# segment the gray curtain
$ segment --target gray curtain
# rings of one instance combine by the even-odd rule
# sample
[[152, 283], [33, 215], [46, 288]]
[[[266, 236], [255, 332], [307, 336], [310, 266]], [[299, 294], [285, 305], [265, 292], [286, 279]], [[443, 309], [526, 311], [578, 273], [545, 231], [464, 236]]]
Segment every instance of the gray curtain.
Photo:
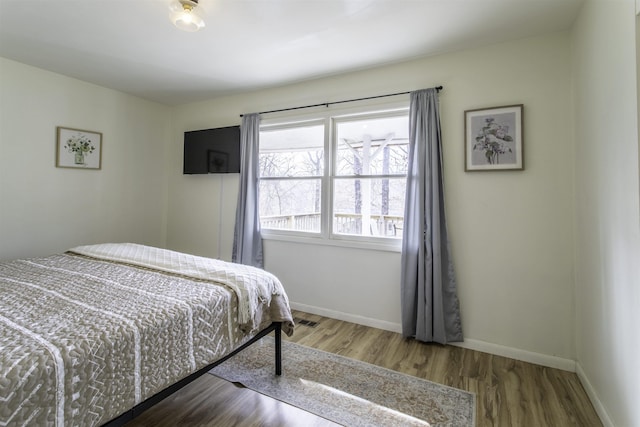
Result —
[[255, 113], [243, 116], [241, 126], [241, 166], [240, 181], [237, 204], [232, 257], [232, 262], [263, 268], [263, 250], [262, 239], [260, 234], [258, 193], [259, 187], [259, 133], [260, 115]]
[[412, 92], [410, 96], [409, 133], [409, 157], [401, 263], [401, 285], [402, 331], [404, 336], [427, 342], [437, 342], [442, 344], [463, 340], [455, 277], [451, 257], [445, 216], [438, 92], [433, 88]]

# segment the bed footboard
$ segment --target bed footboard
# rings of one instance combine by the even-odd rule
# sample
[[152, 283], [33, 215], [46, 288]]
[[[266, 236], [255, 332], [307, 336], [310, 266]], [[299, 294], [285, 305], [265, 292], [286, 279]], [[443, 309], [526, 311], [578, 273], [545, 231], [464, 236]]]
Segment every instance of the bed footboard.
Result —
[[244, 344], [233, 351], [224, 357], [211, 364], [206, 366], [137, 405], [128, 411], [122, 414], [116, 418], [104, 424], [103, 427], [115, 427], [122, 426], [162, 400], [198, 378], [220, 364], [237, 354], [273, 331], [275, 336], [275, 374], [280, 376], [282, 372], [282, 357], [281, 353], [282, 343], [282, 322], [274, 322], [269, 326], [261, 331]]

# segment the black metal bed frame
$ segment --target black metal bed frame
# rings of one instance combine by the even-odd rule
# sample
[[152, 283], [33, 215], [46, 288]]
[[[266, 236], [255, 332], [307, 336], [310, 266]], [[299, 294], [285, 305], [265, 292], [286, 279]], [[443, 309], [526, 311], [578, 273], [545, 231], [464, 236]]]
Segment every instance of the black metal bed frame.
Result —
[[275, 374], [279, 376], [282, 371], [281, 342], [282, 322], [273, 322], [271, 325], [261, 331], [241, 346], [222, 358], [211, 364], [204, 367], [165, 389], [135, 406], [119, 416], [104, 424], [103, 427], [119, 427], [134, 419], [146, 410], [193, 381], [209, 371], [213, 368], [227, 360], [267, 335], [273, 330], [275, 334]]

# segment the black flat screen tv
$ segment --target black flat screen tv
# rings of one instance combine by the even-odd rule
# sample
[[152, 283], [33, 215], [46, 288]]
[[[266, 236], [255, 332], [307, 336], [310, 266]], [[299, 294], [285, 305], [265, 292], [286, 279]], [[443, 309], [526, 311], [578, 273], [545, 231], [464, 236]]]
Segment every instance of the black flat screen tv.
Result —
[[188, 131], [184, 133], [184, 151], [183, 174], [195, 174], [240, 173], [240, 126], [226, 127], [192, 131]]

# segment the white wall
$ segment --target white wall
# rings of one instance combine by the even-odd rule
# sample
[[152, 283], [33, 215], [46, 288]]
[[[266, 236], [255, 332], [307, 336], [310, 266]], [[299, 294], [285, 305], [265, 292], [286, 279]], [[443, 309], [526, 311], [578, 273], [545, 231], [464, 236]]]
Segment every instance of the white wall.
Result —
[[[166, 150], [171, 121], [169, 108], [114, 91], [15, 62], [0, 58], [0, 259], [42, 255], [63, 251], [75, 245], [109, 241], [132, 241], [163, 246], [165, 241], [167, 185]], [[56, 125], [103, 132], [102, 170], [89, 170], [55, 168]]]
[[[526, 357], [559, 357], [563, 362], [574, 357], [572, 189], [569, 34], [561, 33], [430, 58], [179, 107], [175, 115], [175, 130], [171, 147], [170, 194], [167, 243], [170, 248], [230, 259], [238, 178], [224, 176], [222, 209], [218, 211], [221, 176], [181, 176], [182, 131], [239, 124], [239, 114], [425, 88], [442, 84], [441, 109], [447, 206], [454, 259], [457, 268], [464, 332], [468, 344], [496, 350], [506, 346]], [[265, 244], [266, 267], [281, 278], [295, 307], [399, 331], [400, 315], [399, 290], [399, 253], [307, 245], [268, 240]], [[524, 103], [525, 172], [464, 173], [463, 110]], [[224, 223], [221, 235], [222, 251], [217, 253], [219, 219]]]
[[579, 16], [572, 34], [573, 67], [575, 98], [575, 119], [576, 213], [576, 336], [578, 371], [606, 426], [640, 426], [640, 307], [640, 233], [637, 92], [635, 17], [633, 0], [587, 1]]

